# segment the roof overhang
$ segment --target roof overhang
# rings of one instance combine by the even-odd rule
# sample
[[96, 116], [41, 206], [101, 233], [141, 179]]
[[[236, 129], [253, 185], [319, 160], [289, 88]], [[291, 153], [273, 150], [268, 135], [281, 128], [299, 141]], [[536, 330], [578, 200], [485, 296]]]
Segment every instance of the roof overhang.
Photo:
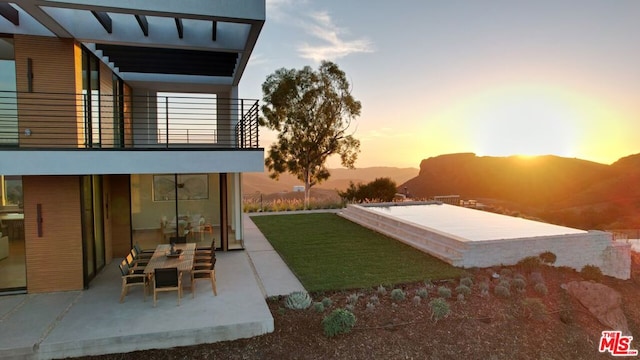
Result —
[[186, 1], [164, 0], [145, 1], [115, 0], [16, 0], [9, 2], [0, 0], [0, 33], [21, 34], [75, 38], [98, 56], [126, 81], [132, 81], [149, 88], [169, 88], [185, 86], [193, 81], [200, 84], [205, 79], [208, 86], [234, 86], [238, 84], [265, 21], [265, 0], [192, 0]]

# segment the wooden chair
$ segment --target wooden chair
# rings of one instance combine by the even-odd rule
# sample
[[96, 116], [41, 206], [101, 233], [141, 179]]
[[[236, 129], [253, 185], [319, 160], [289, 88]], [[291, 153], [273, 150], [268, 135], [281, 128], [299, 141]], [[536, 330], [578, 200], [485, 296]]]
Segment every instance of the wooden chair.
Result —
[[157, 303], [157, 293], [167, 291], [178, 291], [178, 306], [180, 305], [180, 301], [182, 294], [182, 286], [181, 275], [176, 267], [172, 268], [158, 268], [154, 269], [153, 285], [154, 293], [154, 308]]
[[217, 296], [217, 292], [215, 270], [215, 257], [213, 257], [211, 262], [207, 263], [195, 264], [193, 269], [191, 272], [191, 281], [192, 297], [195, 298], [196, 280], [203, 279], [210, 279], [214, 296]]
[[144, 301], [146, 301], [146, 295], [147, 291], [148, 279], [146, 275], [141, 273], [132, 273], [127, 263], [126, 259], [123, 259], [119, 266], [122, 276], [122, 287], [120, 299], [120, 303], [124, 302], [124, 298], [127, 294], [129, 287], [138, 286], [143, 286], [143, 293]]
[[143, 262], [135, 260], [133, 254], [130, 252], [125, 258], [130, 273], [134, 273], [139, 274], [144, 272], [144, 269], [148, 262]]

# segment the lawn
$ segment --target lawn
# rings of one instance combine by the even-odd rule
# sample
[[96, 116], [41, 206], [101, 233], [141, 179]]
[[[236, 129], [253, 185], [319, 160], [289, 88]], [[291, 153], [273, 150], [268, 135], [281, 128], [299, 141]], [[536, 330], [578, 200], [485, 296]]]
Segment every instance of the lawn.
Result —
[[376, 287], [381, 284], [386, 285], [414, 282], [429, 279], [433, 280], [454, 278], [460, 276], [462, 270], [402, 243], [344, 219], [333, 213], [314, 213], [308, 214], [255, 216], [251, 218], [309, 292]]

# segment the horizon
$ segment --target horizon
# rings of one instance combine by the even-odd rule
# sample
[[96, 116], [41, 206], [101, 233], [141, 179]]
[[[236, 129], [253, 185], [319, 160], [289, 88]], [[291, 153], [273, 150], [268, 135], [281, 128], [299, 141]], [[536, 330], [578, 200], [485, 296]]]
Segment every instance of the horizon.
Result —
[[[633, 135], [640, 132], [640, 68], [640, 44], [635, 40], [640, 31], [640, 2], [629, 0], [616, 1], [592, 0], [559, 2], [548, 0], [524, 3], [501, 0], [490, 2], [455, 1], [440, 3], [413, 1], [403, 5], [374, 0], [364, 7], [357, 2], [266, 0], [267, 19], [240, 85], [242, 97], [262, 99], [261, 86], [268, 75], [280, 68], [318, 67], [320, 60], [334, 61], [347, 74], [354, 97], [362, 103], [362, 112], [351, 129], [362, 144], [356, 167], [418, 167], [422, 159], [450, 153], [474, 153], [479, 156], [552, 155], [610, 164], [625, 156], [640, 153], [640, 146]], [[267, 150], [277, 135], [261, 127], [261, 146]], [[338, 158], [332, 156], [327, 163], [328, 168], [341, 168]]]

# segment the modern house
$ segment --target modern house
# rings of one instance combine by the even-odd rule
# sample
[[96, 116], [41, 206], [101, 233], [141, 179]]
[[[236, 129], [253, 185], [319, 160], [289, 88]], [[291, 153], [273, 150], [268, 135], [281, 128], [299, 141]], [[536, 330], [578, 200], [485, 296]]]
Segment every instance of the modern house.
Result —
[[215, 246], [222, 251], [243, 248], [241, 186], [242, 172], [263, 171], [264, 150], [258, 144], [258, 101], [239, 98], [238, 86], [265, 21], [265, 0], [132, 1], [128, 0], [0, 0], [0, 222], [0, 291], [35, 293], [84, 289], [111, 260], [119, 261], [137, 242], [147, 249], [174, 237], [209, 245], [215, 238]]

